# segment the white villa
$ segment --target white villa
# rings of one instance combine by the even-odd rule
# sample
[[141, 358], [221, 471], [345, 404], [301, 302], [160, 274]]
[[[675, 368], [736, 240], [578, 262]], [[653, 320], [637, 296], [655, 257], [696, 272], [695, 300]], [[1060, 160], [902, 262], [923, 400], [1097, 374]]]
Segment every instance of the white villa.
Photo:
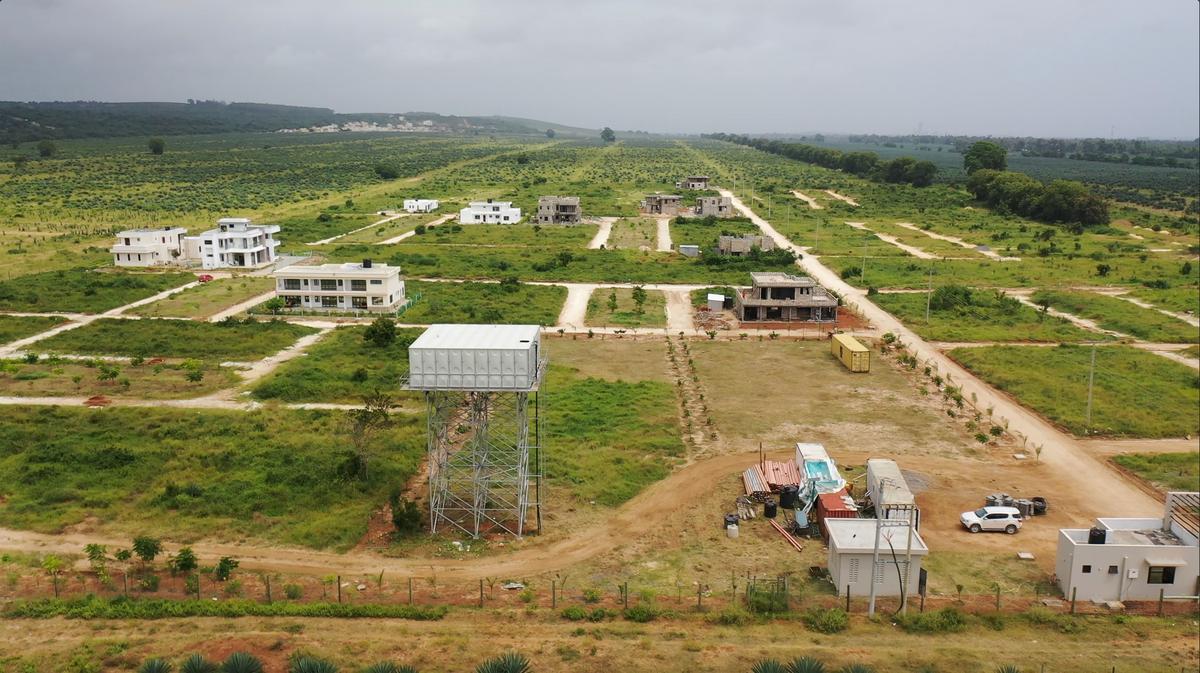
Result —
[[114, 257], [114, 265], [125, 267], [143, 267], [183, 263], [183, 241], [187, 230], [181, 227], [164, 227], [156, 229], [132, 229], [119, 232], [116, 236], [117, 243], [109, 249]]
[[427, 213], [435, 211], [439, 209], [440, 205], [439, 201], [435, 199], [406, 199], [403, 203], [404, 210], [409, 213]]
[[522, 217], [520, 208], [513, 207], [511, 202], [500, 202], [489, 199], [485, 201], [471, 201], [468, 207], [461, 209], [459, 219], [460, 224], [518, 223]]
[[280, 231], [279, 225], [253, 225], [248, 218], [221, 218], [217, 227], [195, 236], [184, 237], [184, 254], [189, 260], [198, 261], [204, 269], [230, 268], [259, 268], [275, 262], [278, 242], [272, 235]]
[[359, 263], [329, 264], [307, 266], [293, 265], [271, 272], [276, 281], [276, 295], [283, 300], [286, 308], [319, 311], [345, 311], [395, 312], [406, 303], [404, 282], [400, 277], [400, 267], [374, 263], [368, 258]]

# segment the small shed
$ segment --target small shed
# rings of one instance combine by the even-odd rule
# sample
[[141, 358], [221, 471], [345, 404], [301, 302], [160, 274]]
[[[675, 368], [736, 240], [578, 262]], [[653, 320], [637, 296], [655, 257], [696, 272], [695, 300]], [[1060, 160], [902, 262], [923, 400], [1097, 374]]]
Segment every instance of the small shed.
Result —
[[409, 346], [409, 390], [463, 390], [532, 391], [539, 386], [542, 366], [540, 355], [540, 328], [536, 325], [502, 325], [434, 324], [427, 329]]
[[698, 245], [690, 244], [680, 244], [678, 248], [679, 253], [687, 257], [698, 257], [700, 254], [700, 249]]
[[852, 336], [845, 334], [834, 334], [831, 339], [831, 352], [850, 372], [865, 373], [870, 371], [870, 350], [860, 342]]
[[725, 298], [723, 294], [709, 293], [707, 296], [707, 308], [711, 311], [720, 311], [723, 309]]
[[[916, 595], [923, 557], [928, 556], [928, 548], [916, 530], [912, 530], [910, 539], [908, 527], [887, 526], [879, 529], [879, 553], [880, 565], [872, 570], [877, 529], [877, 519], [863, 519], [833, 518], [824, 520], [828, 533], [828, 569], [839, 595], [868, 596], [871, 590], [872, 574], [877, 596], [899, 596], [901, 592], [901, 577], [905, 577], [909, 596]], [[905, 560], [911, 555], [911, 564]]]

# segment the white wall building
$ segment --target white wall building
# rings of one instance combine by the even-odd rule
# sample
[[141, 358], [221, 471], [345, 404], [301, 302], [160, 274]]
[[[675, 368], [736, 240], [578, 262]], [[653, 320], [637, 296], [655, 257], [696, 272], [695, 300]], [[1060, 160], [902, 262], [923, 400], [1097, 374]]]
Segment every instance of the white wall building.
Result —
[[435, 211], [439, 209], [440, 205], [439, 201], [435, 199], [406, 199], [403, 203], [404, 211], [411, 213], [426, 213]]
[[511, 202], [502, 202], [489, 199], [485, 201], [476, 201], [470, 202], [469, 206], [460, 210], [459, 224], [467, 224], [515, 223], [520, 221], [522, 216], [520, 208], [513, 207]]
[[259, 268], [275, 262], [278, 240], [272, 236], [280, 231], [279, 225], [253, 225], [247, 218], [221, 218], [217, 227], [197, 235], [184, 238], [185, 256], [192, 261], [199, 261], [204, 269], [230, 268]]
[[307, 266], [293, 265], [273, 271], [272, 275], [276, 280], [276, 294], [288, 309], [339, 312], [367, 311], [372, 312], [395, 312], [406, 303], [404, 282], [400, 277], [400, 267], [377, 264], [368, 259], [360, 263], [328, 264]]
[[1092, 529], [1060, 529], [1056, 561], [1056, 577], [1064, 596], [1089, 601], [1157, 600], [1161, 590], [1166, 597], [1196, 596], [1200, 590], [1200, 519], [1197, 514], [1200, 503], [1200, 494], [1193, 492], [1173, 492], [1168, 494], [1162, 518], [1100, 518]]
[[[872, 519], [828, 518], [825, 523], [829, 535], [828, 568], [839, 595], [844, 596], [847, 589], [854, 597], [864, 597], [870, 594], [877, 521]], [[901, 576], [907, 577], [907, 595], [917, 596], [922, 558], [928, 555], [928, 548], [916, 530], [912, 530], [910, 540], [908, 526], [889, 525], [879, 529], [879, 552], [880, 564], [875, 569], [876, 597], [901, 596]]]
[[126, 267], [141, 267], [184, 263], [184, 250], [183, 241], [187, 230], [180, 227], [164, 227], [156, 229], [132, 229], [119, 232], [116, 236], [117, 243], [109, 249], [114, 257], [114, 265]]

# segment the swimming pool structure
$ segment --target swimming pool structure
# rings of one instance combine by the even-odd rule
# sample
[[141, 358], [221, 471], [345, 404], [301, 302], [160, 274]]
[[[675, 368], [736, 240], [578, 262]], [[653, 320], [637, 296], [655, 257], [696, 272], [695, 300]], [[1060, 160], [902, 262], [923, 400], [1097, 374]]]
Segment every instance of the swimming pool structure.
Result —
[[830, 458], [823, 445], [815, 443], [796, 443], [796, 464], [801, 467], [801, 471], [804, 482], [801, 486], [801, 492], [810, 492], [815, 494], [839, 492], [846, 487], [846, 481], [841, 477], [834, 460]]

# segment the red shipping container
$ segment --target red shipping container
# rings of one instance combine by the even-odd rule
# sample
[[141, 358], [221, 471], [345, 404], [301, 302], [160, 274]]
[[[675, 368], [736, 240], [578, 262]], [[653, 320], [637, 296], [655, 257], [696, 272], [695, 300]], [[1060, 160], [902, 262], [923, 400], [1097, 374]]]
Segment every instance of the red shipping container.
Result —
[[847, 504], [844, 498], [849, 494], [845, 489], [836, 493], [820, 494], [815, 505], [813, 519], [819, 526], [822, 537], [828, 541], [828, 532], [824, 523], [825, 519], [838, 518], [859, 518], [858, 508]]

